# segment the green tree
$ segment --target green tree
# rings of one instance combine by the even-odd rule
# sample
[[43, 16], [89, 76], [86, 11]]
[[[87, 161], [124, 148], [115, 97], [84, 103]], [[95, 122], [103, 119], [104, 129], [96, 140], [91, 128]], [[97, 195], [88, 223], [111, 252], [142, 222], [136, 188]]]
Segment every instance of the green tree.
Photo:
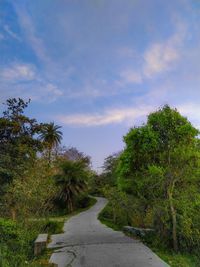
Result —
[[105, 197], [107, 198], [109, 202], [107, 207], [105, 208], [104, 215], [103, 217], [107, 217], [107, 219], [112, 220], [114, 224], [116, 224], [120, 226], [121, 227], [122, 226], [131, 224], [131, 220], [133, 215], [134, 206], [133, 201], [133, 199], [124, 192], [123, 192], [116, 187], [109, 187], [108, 185], [103, 188]]
[[54, 122], [51, 122], [51, 123], [43, 125], [42, 133], [40, 135], [40, 139], [43, 141], [44, 145], [47, 149], [47, 151], [49, 163], [51, 162], [51, 156], [53, 148], [57, 147], [61, 142], [62, 138], [62, 133], [59, 129], [61, 128], [61, 126], [55, 125]]
[[54, 175], [55, 171], [53, 167], [49, 167], [48, 163], [44, 158], [40, 158], [35, 161], [32, 167], [27, 171], [21, 179], [15, 179], [9, 187], [4, 197], [4, 214], [9, 217], [9, 211], [11, 211], [11, 216], [13, 220], [17, 219], [22, 220], [32, 217], [42, 216], [46, 215], [53, 205], [53, 200], [57, 193], [54, 181], [51, 177]]
[[66, 160], [64, 161], [63, 161], [60, 167], [60, 173], [54, 176], [56, 185], [60, 187], [59, 195], [60, 199], [64, 200], [66, 204], [68, 212], [73, 212], [75, 199], [79, 194], [84, 193], [87, 188], [87, 183], [88, 173], [87, 166], [84, 161], [80, 160], [81, 161], [72, 161]]
[[[171, 234], [173, 243], [173, 247], [176, 252], [179, 249], [180, 239], [185, 238], [181, 228], [181, 218], [188, 218], [191, 213], [199, 202], [199, 170], [200, 156], [198, 144], [198, 130], [194, 128], [188, 120], [179, 113], [176, 109], [171, 109], [168, 105], [164, 107], [148, 116], [147, 124], [142, 126], [133, 128], [129, 132], [124, 138], [126, 145], [125, 149], [120, 158], [120, 162], [118, 166], [119, 178], [118, 182], [121, 189], [137, 197], [143, 207], [145, 213], [151, 206], [155, 213], [154, 224], [161, 234], [163, 238]], [[190, 209], [186, 203], [190, 203]], [[198, 227], [193, 225], [191, 228]]]
[[0, 180], [1, 188], [0, 186], [1, 196], [5, 191], [7, 186], [16, 178], [21, 177], [22, 174], [29, 169], [29, 168], [33, 163], [36, 157], [38, 151], [41, 151], [42, 147], [41, 143], [37, 137], [41, 130], [41, 124], [38, 124], [35, 119], [31, 119], [24, 115], [24, 110], [29, 106], [30, 100], [26, 102], [20, 98], [19, 99], [13, 98], [7, 100], [5, 105], [7, 109], [3, 112], [3, 115], [0, 119]]
[[108, 185], [112, 187], [117, 185], [117, 176], [116, 169], [118, 162], [119, 157], [120, 155], [120, 151], [119, 153], [115, 153], [111, 155], [106, 158], [105, 158], [103, 166], [103, 171], [101, 175], [100, 176], [102, 181], [102, 185]]

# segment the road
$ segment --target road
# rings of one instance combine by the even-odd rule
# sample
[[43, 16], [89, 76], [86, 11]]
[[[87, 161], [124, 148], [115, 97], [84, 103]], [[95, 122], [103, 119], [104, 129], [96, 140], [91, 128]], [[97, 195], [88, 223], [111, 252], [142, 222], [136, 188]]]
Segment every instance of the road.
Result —
[[133, 239], [126, 236], [121, 232], [115, 231], [100, 223], [100, 222], [97, 218], [99, 212], [103, 209], [107, 202], [107, 200], [103, 198], [97, 198], [97, 203], [88, 210], [81, 213], [73, 217], [66, 222], [64, 226], [64, 233], [51, 236], [51, 242], [48, 247], [51, 248], [56, 248], [50, 259], [50, 263], [56, 263], [60, 267], [164, 267], [169, 266], [164, 262], [147, 247], [138, 240]]

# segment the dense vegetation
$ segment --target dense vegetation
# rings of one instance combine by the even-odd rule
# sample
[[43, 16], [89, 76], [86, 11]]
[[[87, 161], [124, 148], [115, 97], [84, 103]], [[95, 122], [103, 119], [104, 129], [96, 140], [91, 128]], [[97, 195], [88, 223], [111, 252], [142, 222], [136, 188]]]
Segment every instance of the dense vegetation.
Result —
[[[117, 155], [110, 156], [105, 160], [104, 171], [98, 182], [102, 185], [101, 190], [110, 201], [108, 205], [101, 215], [101, 219], [119, 228], [124, 225], [129, 225], [144, 228], [153, 228], [155, 231], [155, 236], [149, 240], [143, 240], [155, 248], [161, 248], [165, 251], [171, 251], [182, 253], [186, 253], [199, 256], [200, 245], [200, 149], [198, 136], [199, 131], [193, 127], [189, 121], [179, 113], [176, 109], [171, 109], [168, 105], [164, 107], [148, 116], [147, 123], [139, 127], [131, 128], [124, 138], [125, 146], [124, 150]], [[107, 181], [108, 176], [111, 177], [109, 184]]]
[[24, 113], [30, 101], [26, 102], [21, 99], [8, 99], [5, 105], [5, 110], [0, 120], [0, 223], [0, 266], [7, 267], [36, 266], [33, 262], [33, 241], [40, 232], [56, 233], [60, 223], [49, 218], [59, 214], [67, 214], [79, 208], [83, 208], [91, 203], [87, 195], [88, 187], [87, 189], [88, 180], [93, 174], [90, 168], [90, 158], [72, 147], [70, 148], [60, 147], [62, 136], [61, 127], [51, 123], [38, 123], [36, 119], [29, 118]]
[[130, 129], [124, 137], [125, 146], [123, 151], [114, 154], [106, 158], [103, 167], [103, 172], [99, 175], [91, 170], [90, 157], [73, 147], [67, 148], [61, 146], [62, 134], [61, 127], [52, 123], [38, 123], [36, 119], [29, 118], [24, 113], [30, 101], [26, 102], [21, 99], [8, 99], [5, 105], [5, 109], [0, 120], [0, 261], [0, 266], [8, 267], [23, 266], [34, 266], [33, 247], [33, 241], [40, 232], [55, 233], [61, 231], [63, 219], [55, 220], [50, 219], [58, 215], [65, 215], [90, 205], [89, 193], [95, 195], [104, 195], [110, 201], [100, 215], [101, 220], [115, 229], [120, 229], [125, 225], [144, 228], [151, 228], [155, 230], [152, 235], [144, 238], [144, 242], [151, 246], [159, 255], [173, 266], [181, 267], [200, 266], [199, 252], [200, 248], [200, 152], [199, 131], [184, 117], [176, 110], [166, 106], [149, 115], [145, 124]]

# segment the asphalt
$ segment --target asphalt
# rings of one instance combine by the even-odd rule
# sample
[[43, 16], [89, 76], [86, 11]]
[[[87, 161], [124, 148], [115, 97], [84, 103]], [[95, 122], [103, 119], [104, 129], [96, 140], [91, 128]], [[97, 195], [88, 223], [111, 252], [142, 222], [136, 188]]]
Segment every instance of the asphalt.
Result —
[[98, 214], [108, 202], [105, 198], [97, 198], [97, 203], [88, 210], [77, 215], [68, 220], [64, 225], [64, 233], [51, 236], [51, 242], [47, 247], [55, 249], [50, 259], [50, 263], [55, 263], [59, 267], [165, 267], [169, 266], [164, 262], [146, 246], [138, 240], [127, 237], [121, 232], [115, 231], [100, 223], [100, 222], [97, 218]]

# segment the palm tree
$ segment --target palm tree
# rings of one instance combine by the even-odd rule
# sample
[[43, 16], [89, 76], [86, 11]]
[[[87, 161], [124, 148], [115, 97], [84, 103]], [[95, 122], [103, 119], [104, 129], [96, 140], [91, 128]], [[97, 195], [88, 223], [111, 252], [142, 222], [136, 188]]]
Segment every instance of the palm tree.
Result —
[[66, 160], [68, 161], [64, 161], [61, 165], [61, 173], [54, 176], [56, 184], [60, 187], [59, 198], [63, 200], [66, 204], [68, 212], [72, 212], [74, 208], [74, 203], [75, 197], [84, 192], [87, 188], [87, 180], [88, 174], [85, 163], [82, 160], [78, 161], [72, 161]]
[[59, 129], [61, 128], [61, 126], [55, 125], [54, 122], [52, 122], [48, 124], [44, 124], [42, 131], [41, 135], [40, 133], [40, 138], [43, 142], [47, 149], [48, 153], [48, 158], [50, 164], [51, 161], [51, 153], [53, 148], [58, 146], [61, 142], [62, 138], [62, 133]]

